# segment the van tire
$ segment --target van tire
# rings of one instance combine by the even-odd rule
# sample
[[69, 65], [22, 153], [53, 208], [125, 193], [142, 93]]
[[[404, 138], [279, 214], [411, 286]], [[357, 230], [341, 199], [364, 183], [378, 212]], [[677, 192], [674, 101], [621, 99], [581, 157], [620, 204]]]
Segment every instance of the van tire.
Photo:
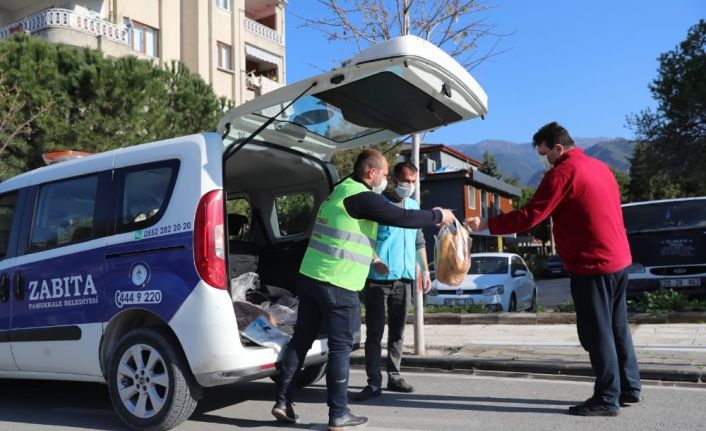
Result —
[[323, 362], [325, 363], [310, 366], [302, 369], [298, 374], [296, 378], [294, 383], [296, 388], [302, 388], [313, 384], [320, 380], [326, 373], [327, 369], [327, 362]]
[[[188, 419], [196, 408], [197, 402], [195, 386], [183, 354], [174, 347], [175, 343], [170, 335], [164, 331], [157, 329], [140, 328], [131, 331], [124, 336], [111, 355], [108, 377], [109, 392], [114, 409], [122, 421], [129, 427], [136, 430], [161, 431], [172, 429]], [[130, 409], [143, 410], [139, 413], [133, 413]], [[127, 390], [133, 388], [132, 392]]]

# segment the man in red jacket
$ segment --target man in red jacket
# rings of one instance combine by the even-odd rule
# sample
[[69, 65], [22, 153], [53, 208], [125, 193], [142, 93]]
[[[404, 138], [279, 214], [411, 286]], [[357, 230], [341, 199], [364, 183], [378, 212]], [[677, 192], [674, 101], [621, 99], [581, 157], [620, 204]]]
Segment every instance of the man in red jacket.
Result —
[[582, 149], [576, 147], [567, 130], [557, 123], [553, 122], [542, 127], [533, 137], [533, 145], [537, 150], [547, 171], [532, 198], [520, 209], [486, 219], [475, 217], [465, 219], [471, 230], [480, 231], [487, 229], [495, 235], [527, 231], [549, 217], [553, 217], [553, 229], [557, 250], [571, 276], [571, 292], [576, 311], [578, 336], [583, 347], [589, 354], [592, 367], [596, 377], [593, 396], [584, 402], [569, 408], [569, 414], [585, 416], [617, 416], [620, 404], [639, 403], [641, 387], [638, 365], [628, 325], [626, 301], [627, 269], [632, 260], [623, 222], [620, 201], [620, 193], [613, 174], [603, 162], [585, 155]]

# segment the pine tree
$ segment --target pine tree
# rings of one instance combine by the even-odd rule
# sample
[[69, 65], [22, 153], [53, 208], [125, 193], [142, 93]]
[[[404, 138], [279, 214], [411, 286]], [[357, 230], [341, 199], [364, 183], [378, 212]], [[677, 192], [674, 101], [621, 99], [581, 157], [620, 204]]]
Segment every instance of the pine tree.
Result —
[[486, 150], [483, 154], [481, 166], [478, 168], [480, 172], [498, 179], [502, 179], [502, 175], [500, 171], [496, 160], [494, 156], [489, 153]]
[[[211, 87], [181, 64], [173, 64], [163, 68], [148, 61], [131, 56], [114, 59], [105, 58], [100, 51], [52, 44], [40, 39], [20, 34], [0, 42], [0, 74], [4, 88], [16, 88], [19, 100], [23, 105], [22, 114], [15, 120], [21, 122], [31, 119], [30, 132], [15, 136], [11, 145], [6, 146], [0, 165], [0, 178], [7, 178], [27, 170], [43, 166], [42, 154], [50, 151], [66, 149], [97, 152], [179, 136], [213, 130], [227, 103], [216, 96]], [[0, 100], [0, 116], [5, 111], [7, 94]]]

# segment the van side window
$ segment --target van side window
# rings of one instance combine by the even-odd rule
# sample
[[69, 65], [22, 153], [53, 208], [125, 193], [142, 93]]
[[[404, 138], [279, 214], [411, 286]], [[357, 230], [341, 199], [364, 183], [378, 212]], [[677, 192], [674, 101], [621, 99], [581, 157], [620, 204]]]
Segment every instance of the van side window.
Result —
[[37, 251], [89, 240], [94, 237], [94, 214], [98, 181], [98, 174], [46, 184], [40, 188], [35, 211], [31, 234], [30, 247], [31, 251]]
[[117, 232], [123, 232], [143, 228], [157, 222], [166, 207], [174, 186], [178, 164], [173, 161], [171, 162], [163, 163], [126, 169], [122, 174], [121, 186], [122, 194], [118, 210], [117, 223]]
[[297, 234], [306, 231], [311, 225], [315, 216], [314, 211], [314, 195], [311, 193], [298, 193], [294, 194], [284, 195], [275, 198], [275, 206], [279, 227], [279, 235], [284, 236]]
[[17, 193], [13, 193], [1, 196], [0, 197], [0, 259], [3, 259], [7, 255], [9, 248], [9, 243], [13, 218], [17, 201]]

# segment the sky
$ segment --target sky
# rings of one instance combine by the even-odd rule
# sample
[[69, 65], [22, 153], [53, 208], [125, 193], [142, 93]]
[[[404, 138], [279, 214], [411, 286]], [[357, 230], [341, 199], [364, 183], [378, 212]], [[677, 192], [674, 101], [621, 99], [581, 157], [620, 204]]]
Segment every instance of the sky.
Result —
[[[425, 136], [425, 143], [472, 144], [489, 139], [526, 143], [541, 126], [550, 121], [559, 121], [575, 137], [633, 138], [634, 134], [627, 124], [626, 117], [656, 106], [648, 87], [657, 76], [659, 55], [676, 48], [686, 37], [689, 29], [701, 19], [706, 19], [706, 1], [699, 0], [485, 0], [487, 5], [496, 6], [484, 13], [484, 18], [495, 27], [495, 31], [507, 35], [501, 39], [496, 49], [498, 53], [470, 71], [488, 95], [488, 114], [485, 120], [477, 119], [447, 126]], [[356, 47], [332, 43], [318, 30], [301, 27], [302, 22], [297, 16], [321, 16], [320, 7], [316, 0], [290, 0], [287, 5], [286, 26], [286, 68], [287, 82], [292, 83], [331, 69], [356, 53]]]

